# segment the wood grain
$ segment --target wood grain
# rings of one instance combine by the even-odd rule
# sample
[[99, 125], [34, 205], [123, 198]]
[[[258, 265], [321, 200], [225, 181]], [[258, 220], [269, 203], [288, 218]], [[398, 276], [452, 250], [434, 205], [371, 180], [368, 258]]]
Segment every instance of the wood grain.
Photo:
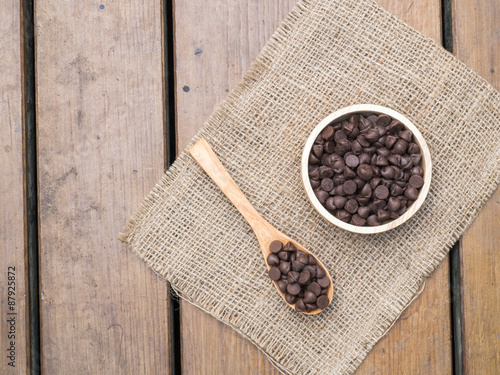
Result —
[[[499, 259], [500, 227], [500, 192], [498, 188], [474, 222], [464, 235], [460, 243], [460, 255], [462, 307], [463, 361], [464, 374], [497, 374], [500, 368], [500, 263]], [[500, 3], [496, 0], [487, 0], [476, 2], [461, 0], [452, 0], [454, 51], [458, 58], [491, 83], [496, 89], [500, 89]]]
[[[204, 2], [200, 5], [186, 0], [175, 1], [176, 110], [177, 144], [179, 150], [183, 149], [211, 112], [214, 106], [222, 100], [243, 75], [248, 67], [295, 1], [269, 1], [265, 2], [243, 1], [236, 2], [226, 1]], [[429, 280], [423, 293], [405, 312], [386, 337], [381, 340], [359, 370], [359, 374], [399, 373], [403, 374], [426, 373], [451, 374], [448, 257], [443, 262]], [[192, 374], [214, 373], [221, 374], [278, 374], [262, 353], [228, 327], [186, 303], [181, 303], [182, 368], [185, 373]], [[400, 17], [425, 34], [440, 42], [441, 26], [440, 1], [436, 0], [403, 1], [389, 0], [379, 0], [380, 4]]]
[[[28, 369], [27, 333], [28, 329], [26, 272], [25, 262], [26, 246], [25, 219], [23, 117], [21, 17], [20, 1], [1, 0], [0, 5], [0, 36], [0, 82], [1, 87], [0, 110], [0, 183], [0, 316], [0, 350], [1, 354], [0, 367], [0, 374], [26, 374]], [[15, 306], [11, 305], [14, 310], [9, 309], [9, 290], [14, 292]], [[15, 362], [9, 359], [12, 341], [15, 348]], [[9, 318], [15, 320], [15, 332], [11, 332]], [[15, 282], [9, 272], [9, 267], [14, 267]], [[16, 336], [9, 338], [9, 333]], [[15, 367], [9, 366], [12, 361]]]
[[39, 201], [42, 374], [167, 374], [170, 368], [168, 288], [116, 238], [127, 220], [163, 173], [164, 161], [162, 78], [162, 45], [161, 2], [61, 2], [36, 0], [35, 9], [37, 91], [37, 122]]
[[[404, 312], [386, 336], [378, 342], [355, 374], [450, 374], [452, 373], [450, 308], [449, 259], [447, 255], [442, 263], [426, 282], [425, 290]], [[436, 0], [401, 1], [393, 0], [378, 0], [379, 4], [417, 29], [424, 34], [434, 39], [437, 43], [441, 43], [441, 2]]]
[[[217, 105], [240, 80], [267, 41], [297, 0], [243, 1], [222, 0], [195, 2], [188, 0], [176, 0], [174, 4], [175, 31], [176, 129], [178, 150], [184, 149], [189, 141]], [[253, 345], [227, 326], [189, 304], [181, 301], [181, 337], [182, 369], [185, 374], [279, 374], [263, 354]]]

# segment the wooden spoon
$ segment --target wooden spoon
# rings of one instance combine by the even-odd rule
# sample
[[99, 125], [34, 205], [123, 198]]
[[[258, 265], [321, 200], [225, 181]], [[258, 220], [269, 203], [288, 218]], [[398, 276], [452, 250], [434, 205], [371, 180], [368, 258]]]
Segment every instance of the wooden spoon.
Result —
[[[267, 222], [254, 208], [236, 184], [206, 141], [203, 137], [195, 144], [189, 148], [189, 152], [238, 210], [250, 225], [257, 236], [266, 265], [269, 271], [270, 267], [267, 264], [267, 258], [270, 253], [269, 247], [272, 241], [279, 240], [284, 244], [291, 242], [300, 250], [307, 254], [314, 256], [318, 263], [325, 271], [330, 283], [327, 290], [327, 297], [331, 303], [333, 292], [333, 287], [331, 278], [328, 272], [321, 262], [309, 251], [295, 241], [290, 238], [279, 231]], [[304, 314], [311, 315], [317, 314], [324, 310], [318, 308], [309, 312], [303, 312]], [[284, 300], [286, 295], [279, 288], [277, 282], [274, 282], [276, 288]], [[287, 303], [291, 308], [296, 307]]]

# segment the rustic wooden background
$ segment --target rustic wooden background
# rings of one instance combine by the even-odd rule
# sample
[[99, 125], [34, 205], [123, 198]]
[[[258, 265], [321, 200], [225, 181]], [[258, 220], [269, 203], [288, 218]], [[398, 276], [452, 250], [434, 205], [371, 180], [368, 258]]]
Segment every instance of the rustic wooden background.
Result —
[[[0, 266], [1, 352], [0, 373], [97, 374], [279, 374], [262, 353], [228, 327], [188, 304], [170, 299], [169, 287], [118, 242], [116, 235], [163, 172], [175, 151], [182, 150], [215, 106], [234, 87], [296, 0], [224, 0], [202, 1], [178, 0], [97, 2], [41, 0], [0, 0], [0, 70], [2, 90], [0, 104]], [[452, 253], [430, 277], [423, 292], [364, 361], [356, 374], [497, 374], [500, 368], [500, 262], [495, 262], [500, 254], [500, 191], [496, 192]], [[500, 4], [498, 0], [378, 0], [381, 5], [448, 49], [498, 89], [500, 85]], [[7, 284], [7, 267], [16, 267], [16, 368], [8, 367]]]

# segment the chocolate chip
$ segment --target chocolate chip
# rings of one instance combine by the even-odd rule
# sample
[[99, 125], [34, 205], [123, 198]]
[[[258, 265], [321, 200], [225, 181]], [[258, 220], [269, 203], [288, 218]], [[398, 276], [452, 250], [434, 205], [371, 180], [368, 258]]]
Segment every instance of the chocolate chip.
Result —
[[413, 133], [409, 130], [403, 130], [398, 134], [400, 138], [408, 142], [410, 142], [412, 141]]
[[283, 250], [278, 253], [279, 260], [280, 259], [284, 261], [288, 261], [289, 259], [290, 253], [287, 251]]
[[311, 278], [311, 279], [316, 277], [316, 267], [315, 265], [311, 265], [309, 264], [304, 267], [303, 271], [309, 271]]
[[326, 202], [326, 200], [329, 196], [328, 192], [327, 192], [323, 190], [317, 190], [315, 193], [316, 197], [317, 197], [321, 204], [325, 204]]
[[288, 283], [286, 281], [282, 280], [278, 280], [277, 283], [279, 288], [282, 293], [285, 293], [287, 288]]
[[401, 155], [405, 153], [407, 149], [408, 145], [408, 144], [405, 140], [401, 139], [399, 139], [394, 145], [392, 148], [392, 152], [395, 154], [397, 154]]
[[350, 155], [348, 155], [345, 160], [346, 165], [351, 168], [356, 168], [359, 164], [359, 159], [356, 155], [352, 154]]
[[409, 200], [416, 200], [418, 197], [418, 191], [415, 187], [411, 187], [411, 186], [407, 188], [404, 194], [405, 197]]
[[402, 130], [404, 129], [404, 125], [398, 120], [393, 120], [390, 124], [388, 130], [389, 132], [393, 133], [397, 133]]
[[415, 143], [410, 143], [408, 147], [408, 153], [411, 154], [416, 154], [420, 152], [420, 147]]
[[316, 278], [322, 278], [326, 276], [326, 272], [325, 271], [321, 266], [317, 265], [316, 266]]
[[275, 267], [271, 267], [268, 272], [269, 276], [271, 280], [276, 281], [280, 279], [281, 277], [281, 273], [279, 269]]
[[292, 260], [292, 267], [293, 271], [301, 271], [304, 267], [305, 265], [297, 260]]
[[366, 206], [362, 206], [358, 208], [358, 214], [361, 218], [365, 219], [368, 218], [369, 215], [371, 210], [370, 209], [370, 208]]
[[287, 285], [287, 292], [292, 295], [298, 295], [301, 290], [301, 289], [300, 285], [296, 282], [294, 282]]
[[295, 251], [297, 250], [296, 246], [291, 242], [289, 242], [284, 246], [284, 250], [287, 251]]
[[356, 177], [356, 173], [351, 169], [347, 166], [345, 166], [343, 172], [345, 177], [348, 178], [354, 178]]
[[[356, 183], [352, 180], [347, 180], [342, 186], [344, 193], [350, 195], [348, 194], [353, 194], [356, 192], [357, 188], [357, 187]], [[370, 171], [371, 173], [371, 168]], [[358, 169], [359, 171], [359, 168]]]
[[312, 148], [312, 150], [315, 156], [320, 160], [323, 155], [323, 147], [320, 145], [314, 145]]
[[337, 130], [334, 135], [334, 139], [336, 143], [339, 143], [340, 140], [345, 139], [347, 138], [346, 134], [341, 130]]
[[332, 180], [333, 179], [327, 178], [323, 178], [321, 182], [321, 188], [326, 191], [329, 191], [333, 189], [334, 188], [334, 184]]
[[368, 225], [372, 226], [376, 226], [380, 225], [380, 222], [378, 220], [376, 215], [370, 215], [367, 219], [366, 221]]
[[322, 288], [326, 288], [330, 285], [330, 281], [328, 277], [326, 275], [325, 277], [319, 278], [318, 277], [317, 282]]
[[323, 296], [318, 297], [316, 303], [319, 309], [324, 309], [328, 306], [330, 302], [327, 296], [325, 295], [321, 295]]
[[319, 176], [322, 178], [330, 178], [334, 176], [334, 173], [332, 169], [326, 166], [322, 166], [318, 169], [319, 172]]
[[269, 248], [272, 253], [277, 253], [283, 249], [283, 245], [281, 241], [277, 240], [273, 240], [275, 241], [272, 241], [269, 247]]
[[372, 178], [373, 174], [373, 172], [369, 164], [362, 164], [358, 167], [357, 172], [357, 174], [361, 180], [366, 181], [370, 180]]
[[286, 294], [285, 296], [285, 300], [288, 301], [286, 302], [292, 305], [296, 303], [297, 299], [297, 297], [291, 294]]
[[316, 297], [320, 295], [321, 291], [321, 286], [316, 282], [312, 282], [307, 286], [307, 290], [313, 293]]
[[423, 170], [420, 166], [416, 166], [414, 167], [413, 167], [411, 171], [411, 175], [418, 175], [422, 177], [423, 177]]
[[297, 299], [295, 303], [295, 307], [296, 311], [301, 312], [302, 312], [306, 311], [306, 307], [302, 299]]
[[285, 275], [288, 274], [291, 269], [291, 265], [290, 262], [288, 262], [282, 261], [279, 266], [279, 271], [280, 269], [281, 273]]
[[344, 206], [345, 210], [351, 214], [355, 214], [357, 211], [359, 206], [358, 202], [354, 199], [349, 199]]
[[308, 256], [309, 260], [309, 265], [317, 265], [318, 263], [317, 264], [317, 259], [312, 255], [309, 254]]
[[273, 266], [278, 266], [280, 262], [280, 260], [278, 256], [276, 254], [272, 253], [268, 255], [267, 260], [267, 264], [272, 267]]
[[384, 126], [384, 127], [390, 124], [391, 120], [391, 117], [387, 115], [383, 114], [379, 115], [376, 121], [376, 125], [380, 126]]
[[377, 187], [374, 192], [375, 197], [382, 200], [387, 198], [389, 195], [389, 189], [385, 186], [381, 185]]
[[390, 197], [388, 200], [387, 207], [390, 211], [394, 211], [392, 212], [398, 211], [401, 206], [401, 202], [399, 198], [395, 197]]
[[290, 283], [294, 283], [298, 281], [299, 277], [299, 272], [294, 270], [295, 271], [290, 271], [287, 276], [288, 276], [288, 282]]
[[310, 154], [309, 157], [309, 164], [317, 164], [319, 163], [319, 159], [315, 156], [313, 155], [315, 154]]
[[418, 189], [419, 188], [423, 186], [424, 182], [423, 178], [420, 176], [416, 174], [415, 174], [410, 177], [409, 182], [410, 186], [411, 186]]
[[356, 215], [353, 215], [351, 220], [352, 224], [359, 226], [364, 226], [366, 222], [366, 220], [359, 215], [358, 214], [354, 214]]
[[308, 270], [304, 270], [300, 273], [299, 278], [299, 284], [304, 285], [309, 284], [311, 280], [311, 275], [309, 271]]
[[320, 186], [320, 181], [318, 180], [311, 179], [310, 182], [313, 189], [314, 189]]
[[303, 300], [305, 303], [309, 303], [312, 304], [316, 303], [317, 297], [315, 293], [311, 291], [307, 290], [304, 292], [304, 296]]
[[336, 217], [340, 220], [345, 222], [349, 222], [351, 219], [351, 214], [344, 210], [339, 210], [338, 212], [337, 210]]
[[334, 136], [334, 130], [332, 126], [327, 126], [321, 133], [322, 138], [325, 140], [332, 140]]
[[378, 210], [377, 213], [377, 219], [381, 222], [385, 221], [386, 220], [390, 219], [390, 215], [388, 211], [384, 210]]
[[333, 141], [326, 141], [323, 146], [323, 148], [324, 152], [329, 153], [331, 154], [334, 150], [335, 146], [335, 142]]

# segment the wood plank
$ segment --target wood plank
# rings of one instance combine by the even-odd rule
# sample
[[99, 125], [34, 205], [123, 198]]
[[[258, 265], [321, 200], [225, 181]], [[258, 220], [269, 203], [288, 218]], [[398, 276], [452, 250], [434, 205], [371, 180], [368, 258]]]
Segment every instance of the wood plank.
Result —
[[[386, 336], [378, 342], [356, 373], [357, 375], [366, 374], [452, 374], [450, 306], [449, 271], [449, 259], [447, 255], [442, 263], [427, 281], [424, 291], [404, 312]], [[403, 1], [397, 0], [378, 0], [379, 4], [417, 29], [424, 34], [434, 39], [437, 43], [441, 43], [441, 2], [436, 0]]]
[[[1, 87], [0, 110], [0, 174], [0, 280], [0, 345], [1, 358], [0, 365], [0, 374], [25, 374], [28, 370], [28, 351], [27, 344], [28, 318], [27, 313], [28, 293], [26, 281], [27, 268], [25, 263], [26, 245], [25, 222], [24, 163], [22, 60], [21, 1], [1, 0], [0, 5], [0, 36], [0, 81]], [[9, 291], [14, 292], [11, 301], [9, 306]], [[12, 348], [15, 354], [10, 358]], [[15, 305], [11, 304], [15, 299]]]
[[36, 1], [35, 16], [36, 44], [39, 202], [42, 374], [166, 374], [170, 368], [170, 344], [168, 290], [165, 284], [121, 243], [116, 239], [124, 224], [164, 171], [162, 33], [162, 10], [160, 1], [80, 2], [47, 1]]
[[[285, 4], [278, 2], [266, 4], [257, 4], [242, 1], [237, 3], [217, 1], [200, 7], [187, 1], [177, 1], [175, 5], [176, 79], [176, 96], [178, 148], [183, 149], [211, 112], [214, 105], [223, 100], [226, 94], [238, 81], [293, 3]], [[425, 291], [408, 309], [385, 338], [381, 341], [363, 364], [360, 373], [451, 373], [448, 259], [447, 257], [428, 281]], [[187, 373], [236, 373], [243, 374], [272, 372], [271, 366], [259, 351], [228, 327], [186, 303], [182, 303], [181, 315], [182, 361], [183, 370]], [[441, 30], [440, 1], [434, 0], [406, 1], [380, 0], [382, 5], [440, 43]], [[277, 6], [284, 7], [276, 14]]]
[[[297, 0], [245, 1], [222, 0], [197, 2], [186, 0], [176, 0], [174, 10], [175, 28], [176, 120], [178, 149], [182, 150], [210, 114], [214, 108], [240, 80], [264, 45]], [[189, 304], [181, 301], [181, 338], [182, 372], [188, 374], [279, 374], [263, 354], [253, 345], [227, 326]]]
[[[500, 229], [500, 190], [497, 189], [479, 215], [463, 237], [460, 244], [461, 290], [462, 298], [463, 374], [496, 374], [500, 368], [500, 284], [500, 265], [499, 258]], [[496, 0], [474, 1], [452, 0], [454, 51], [458, 58], [491, 83], [496, 89], [500, 89], [500, 3]]]

